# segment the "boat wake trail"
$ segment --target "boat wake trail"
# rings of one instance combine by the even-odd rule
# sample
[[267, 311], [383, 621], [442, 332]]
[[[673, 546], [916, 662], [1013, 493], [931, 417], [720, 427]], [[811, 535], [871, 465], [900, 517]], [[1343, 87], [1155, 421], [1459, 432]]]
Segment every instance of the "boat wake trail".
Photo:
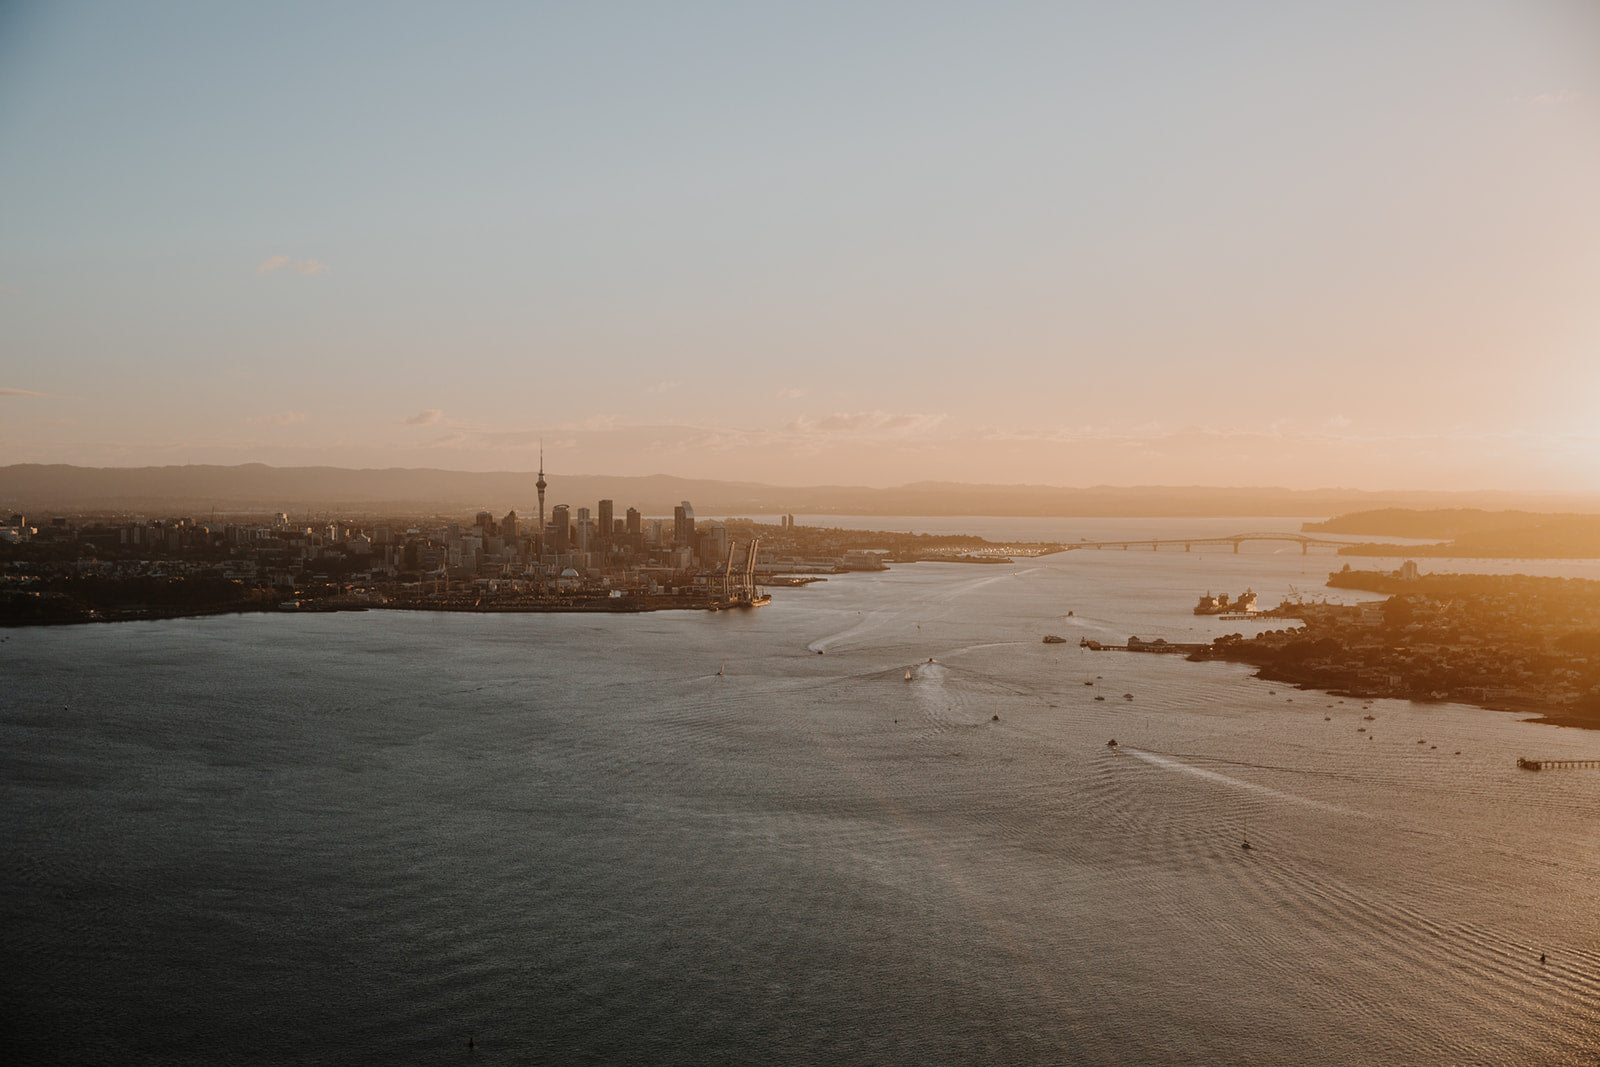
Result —
[[1345, 815], [1365, 817], [1365, 813], [1310, 798], [1288, 793], [1266, 786], [1235, 778], [1216, 771], [1194, 766], [1160, 754], [1124, 746], [1119, 751], [1155, 766], [1215, 782], [1236, 789], [1273, 797], [1299, 805], [1319, 810]]

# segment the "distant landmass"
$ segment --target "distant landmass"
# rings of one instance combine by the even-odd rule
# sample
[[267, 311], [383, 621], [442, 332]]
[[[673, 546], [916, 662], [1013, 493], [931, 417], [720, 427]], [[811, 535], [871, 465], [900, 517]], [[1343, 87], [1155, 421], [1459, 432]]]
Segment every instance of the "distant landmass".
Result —
[[1387, 508], [1343, 515], [1321, 522], [1303, 524], [1303, 531], [1440, 540], [1446, 544], [1401, 546], [1383, 543], [1366, 543], [1339, 550], [1346, 555], [1480, 558], [1600, 559], [1600, 515], [1572, 513], [1535, 513], [1525, 510], [1491, 511], [1464, 508], [1425, 510]]
[[[922, 482], [889, 488], [832, 485], [793, 487], [665, 476], [629, 477], [548, 473], [548, 502], [585, 506], [604, 498], [653, 516], [667, 515], [685, 498], [704, 516], [771, 514], [1088, 517], [1187, 517], [1226, 516], [1299, 517], [1399, 508], [1518, 508], [1527, 511], [1600, 512], [1600, 495], [1473, 492], [1464, 493], [1220, 487], [1071, 487]], [[0, 467], [0, 511], [25, 513], [31, 521], [55, 513], [121, 512], [171, 514], [270, 512], [368, 514], [446, 513], [480, 508], [530, 510], [537, 508], [534, 472], [467, 472], [432, 469], [186, 465], [157, 467], [93, 468], [66, 465], [18, 464]]]

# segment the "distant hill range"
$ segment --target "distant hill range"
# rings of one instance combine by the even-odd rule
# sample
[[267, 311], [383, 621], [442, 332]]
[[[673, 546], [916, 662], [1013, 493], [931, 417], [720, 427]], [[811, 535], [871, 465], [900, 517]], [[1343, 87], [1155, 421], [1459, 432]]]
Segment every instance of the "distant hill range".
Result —
[[[670, 515], [674, 506], [687, 498], [700, 516], [746, 516], [755, 514], [1090, 517], [1317, 516], [1380, 508], [1517, 508], [1529, 511], [1600, 512], [1600, 496], [1489, 492], [1465, 493], [1146, 486], [1074, 488], [1033, 485], [982, 485], [924, 482], [884, 489], [859, 486], [784, 487], [755, 483], [689, 479], [668, 476], [620, 477], [547, 472], [549, 505], [591, 506], [604, 497], [652, 516]], [[445, 514], [486, 508], [496, 513], [537, 510], [534, 472], [464, 472], [433, 469], [236, 466], [195, 465], [127, 468], [89, 468], [66, 465], [16, 464], [0, 468], [0, 509], [41, 520], [51, 514], [134, 513], [161, 516], [274, 512], [361, 515]]]
[[1600, 515], [1569, 513], [1535, 513], [1525, 510], [1491, 511], [1464, 508], [1421, 510], [1388, 508], [1347, 514], [1321, 522], [1303, 524], [1303, 531], [1440, 540], [1447, 543], [1436, 545], [1406, 545], [1368, 543], [1341, 550], [1347, 555], [1479, 558], [1600, 558]]

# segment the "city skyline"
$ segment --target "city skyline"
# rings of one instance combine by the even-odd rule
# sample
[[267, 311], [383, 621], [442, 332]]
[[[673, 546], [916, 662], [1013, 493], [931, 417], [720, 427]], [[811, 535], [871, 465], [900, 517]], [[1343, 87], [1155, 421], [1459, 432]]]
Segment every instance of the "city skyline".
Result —
[[542, 465], [579, 474], [746, 480], [770, 485], [966, 483], [1279, 485], [1294, 488], [1599, 491], [1600, 291], [1600, 11], [1588, 3], [1463, 3], [994, 8], [915, 5], [573, 9], [540, 6], [444, 8], [9, 5], [0, 15], [0, 382], [0, 462], [130, 466], [194, 463], [533, 471]]

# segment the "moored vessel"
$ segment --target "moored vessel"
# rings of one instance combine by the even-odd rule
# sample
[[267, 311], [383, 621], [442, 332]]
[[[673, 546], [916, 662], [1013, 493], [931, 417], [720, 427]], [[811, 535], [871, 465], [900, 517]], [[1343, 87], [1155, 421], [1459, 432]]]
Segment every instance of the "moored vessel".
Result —
[[1257, 610], [1257, 595], [1249, 588], [1234, 601], [1226, 593], [1213, 596], [1209, 591], [1201, 597], [1192, 612], [1196, 615], [1218, 615], [1228, 613], [1249, 613]]

